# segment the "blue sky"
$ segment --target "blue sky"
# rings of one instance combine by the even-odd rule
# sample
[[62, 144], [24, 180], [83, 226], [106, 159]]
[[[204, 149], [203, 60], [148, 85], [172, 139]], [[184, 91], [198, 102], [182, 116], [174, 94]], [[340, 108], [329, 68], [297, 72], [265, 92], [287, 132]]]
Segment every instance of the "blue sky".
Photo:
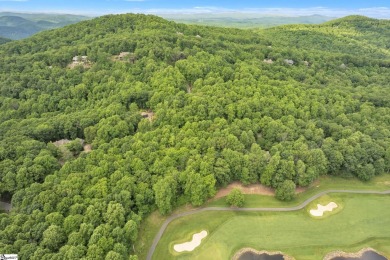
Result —
[[167, 0], [60, 0], [0, 0], [0, 11], [42, 12], [52, 12], [82, 14], [97, 15], [112, 13], [123, 13], [130, 12], [162, 14], [171, 13], [212, 13], [217, 12], [221, 13], [240, 12], [267, 14], [300, 15], [320, 14], [334, 16], [342, 16], [350, 14], [361, 14], [381, 18], [390, 18], [390, 0], [305, 0], [301, 1], [287, 0], [272, 0], [274, 1], [254, 0], [215, 0], [211, 1], [199, 0], [175, 0], [171, 1]]

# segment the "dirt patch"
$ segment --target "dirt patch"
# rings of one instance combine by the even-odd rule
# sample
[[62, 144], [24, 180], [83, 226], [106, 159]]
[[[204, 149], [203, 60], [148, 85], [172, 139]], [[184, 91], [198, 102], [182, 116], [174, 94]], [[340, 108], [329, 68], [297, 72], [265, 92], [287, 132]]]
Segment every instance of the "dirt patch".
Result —
[[[240, 190], [243, 194], [253, 194], [270, 196], [274, 196], [276, 191], [272, 188], [265, 186], [261, 184], [256, 184], [244, 185], [240, 182], [233, 182], [226, 187], [219, 190], [213, 199], [216, 199], [227, 196], [232, 190], [236, 188]], [[297, 188], [296, 189], [296, 193], [301, 193], [307, 190], [308, 189], [303, 187], [299, 187]]]
[[301, 193], [307, 190], [309, 188], [307, 187], [297, 187], [296, 190], [297, 195], [299, 193]]
[[227, 196], [232, 190], [236, 188], [240, 190], [243, 194], [255, 194], [273, 196], [275, 193], [273, 189], [260, 184], [253, 184], [245, 186], [242, 183], [238, 182], [233, 182], [226, 187], [219, 190], [214, 198], [216, 199], [219, 198]]

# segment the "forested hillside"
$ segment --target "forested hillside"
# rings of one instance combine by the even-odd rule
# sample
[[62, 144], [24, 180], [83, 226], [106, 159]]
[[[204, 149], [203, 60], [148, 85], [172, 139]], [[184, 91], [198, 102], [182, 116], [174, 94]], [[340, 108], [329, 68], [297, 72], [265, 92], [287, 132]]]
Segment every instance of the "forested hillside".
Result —
[[[198, 206], [214, 195], [218, 188], [236, 180], [246, 184], [259, 182], [279, 190], [308, 185], [321, 175], [327, 174], [368, 180], [376, 175], [390, 173], [390, 21], [369, 19], [357, 16], [340, 19], [320, 25], [293, 25], [256, 31], [195, 26], [174, 23], [155, 16], [127, 15], [106, 16], [55, 30], [40, 33], [30, 38], [0, 45], [0, 193], [2, 198], [12, 198], [12, 212], [0, 215], [0, 253], [18, 253], [21, 259], [137, 259], [137, 248], [132, 248], [141, 222], [153, 209], [166, 214], [180, 204], [189, 203]], [[71, 142], [55, 142], [64, 138]]]

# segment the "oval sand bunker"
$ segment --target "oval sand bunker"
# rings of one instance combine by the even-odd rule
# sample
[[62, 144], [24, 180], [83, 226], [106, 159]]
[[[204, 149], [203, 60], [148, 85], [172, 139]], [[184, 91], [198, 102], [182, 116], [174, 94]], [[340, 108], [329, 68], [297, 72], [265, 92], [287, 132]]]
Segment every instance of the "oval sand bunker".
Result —
[[331, 202], [326, 205], [327, 206], [322, 206], [321, 204], [317, 204], [317, 209], [314, 209], [310, 210], [310, 214], [318, 217], [323, 216], [323, 213], [327, 211], [333, 211], [333, 209], [337, 208], [337, 204], [335, 202]]
[[179, 244], [174, 245], [174, 249], [177, 253], [178, 252], [188, 251], [188, 252], [192, 251], [201, 244], [201, 240], [207, 236], [207, 231], [204, 230], [199, 233], [195, 233], [193, 236], [191, 241]]

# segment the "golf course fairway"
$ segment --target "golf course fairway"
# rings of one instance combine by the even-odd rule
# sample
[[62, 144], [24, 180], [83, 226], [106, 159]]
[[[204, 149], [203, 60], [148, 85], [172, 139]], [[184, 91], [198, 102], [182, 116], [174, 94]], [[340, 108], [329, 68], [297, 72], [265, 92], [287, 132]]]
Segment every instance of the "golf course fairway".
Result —
[[[242, 248], [249, 247], [257, 250], [280, 251], [297, 259], [308, 260], [322, 259], [329, 252], [339, 250], [354, 252], [366, 247], [371, 247], [382, 253], [386, 258], [390, 256], [390, 195], [335, 193], [330, 193], [322, 197], [318, 198], [302, 209], [288, 212], [255, 212], [221, 211], [206, 211], [178, 218], [174, 220], [169, 224], [157, 245], [153, 255], [153, 259], [229, 259]], [[209, 235], [203, 240], [201, 245], [191, 252], [180, 253], [173, 251], [173, 245], [185, 241], [191, 240], [191, 235], [206, 229]], [[318, 203], [326, 203], [334, 200], [341, 205], [340, 209], [334, 212], [326, 214], [319, 218], [312, 217], [309, 212], [312, 207]]]

